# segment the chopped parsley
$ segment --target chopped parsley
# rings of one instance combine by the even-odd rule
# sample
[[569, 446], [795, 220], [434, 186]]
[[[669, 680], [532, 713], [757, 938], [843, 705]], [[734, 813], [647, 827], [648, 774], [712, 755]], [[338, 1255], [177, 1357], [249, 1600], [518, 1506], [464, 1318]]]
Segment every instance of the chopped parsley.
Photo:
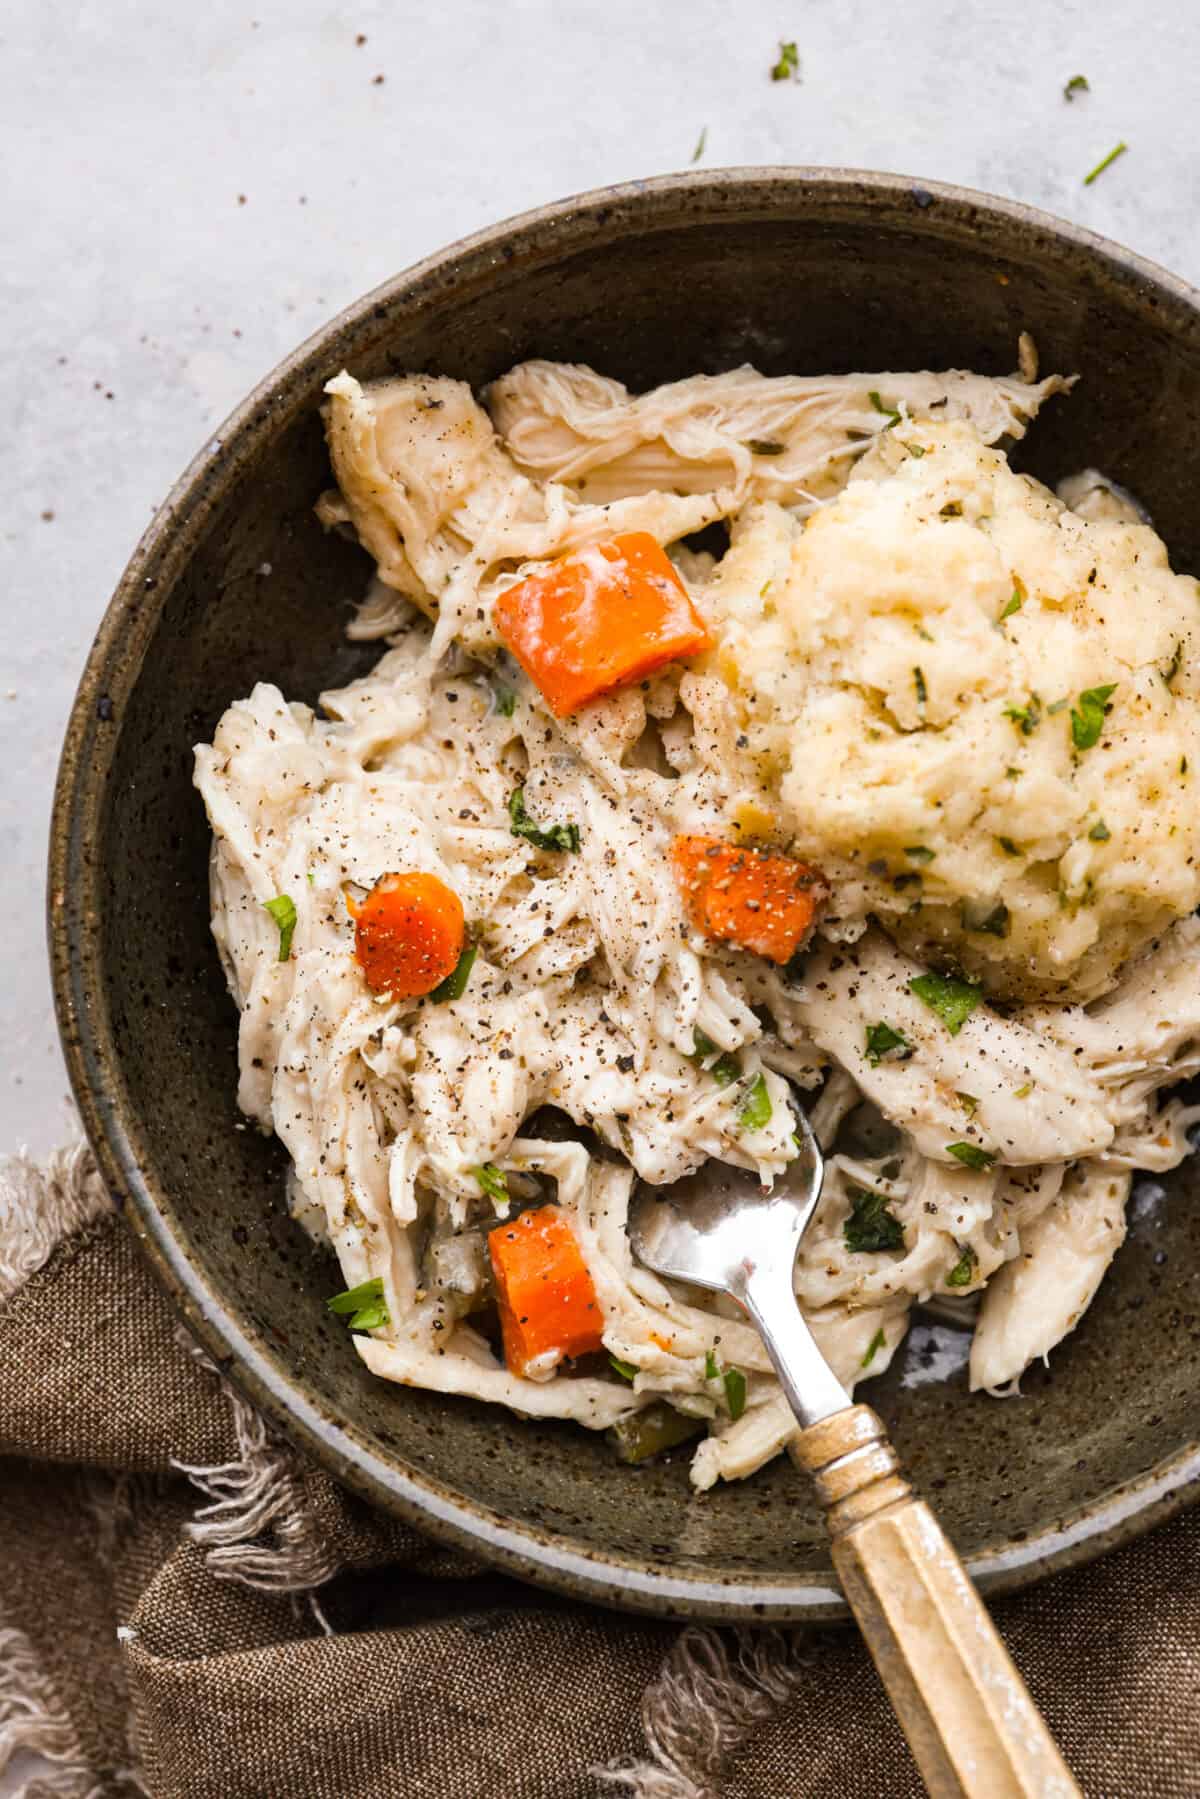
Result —
[[952, 1035], [957, 1035], [968, 1018], [982, 999], [981, 989], [972, 983], [932, 973], [913, 978], [909, 984], [910, 991], [939, 1016]]
[[1006, 836], [999, 836], [996, 840], [1000, 847], [1007, 856], [1014, 857], [1019, 857], [1022, 853], [1015, 844], [1012, 839]]
[[492, 683], [492, 691], [495, 710], [500, 714], [506, 717], [511, 717], [515, 710], [516, 696], [513, 690], [498, 683]]
[[769, 71], [773, 82], [789, 81], [800, 82], [800, 62], [797, 41], [779, 41], [779, 58]]
[[695, 1028], [693, 1034], [693, 1048], [690, 1059], [702, 1062], [710, 1056], [717, 1056], [717, 1060], [711, 1064], [707, 1071], [721, 1088], [729, 1085], [740, 1077], [742, 1071], [740, 1061], [731, 1053], [718, 1053], [719, 1047], [700, 1028]]
[[1069, 696], [1066, 696], [1048, 705], [1046, 709], [1048, 717], [1056, 715], [1066, 708], [1069, 704]]
[[1169, 667], [1162, 677], [1168, 689], [1179, 671], [1182, 660], [1183, 646], [1182, 641], [1177, 641]]
[[390, 1320], [383, 1294], [383, 1282], [381, 1277], [376, 1277], [337, 1294], [326, 1301], [327, 1309], [337, 1315], [348, 1315], [349, 1329], [357, 1331], [366, 1331], [387, 1325]]
[[282, 894], [263, 903], [264, 908], [274, 919], [279, 931], [279, 942], [278, 961], [285, 962], [289, 959], [293, 935], [297, 920], [297, 912], [293, 899], [288, 895]]
[[763, 1129], [772, 1117], [773, 1107], [764, 1076], [760, 1071], [753, 1079], [738, 1111], [739, 1130], [752, 1133]]
[[1027, 736], [1031, 735], [1040, 722], [1042, 709], [1039, 697], [1035, 694], [1031, 694], [1027, 705], [1023, 706], [1011, 705], [1004, 708], [1004, 715], [1011, 719], [1021, 733]]
[[967, 1113], [969, 1118], [973, 1117], [978, 1108], [980, 1100], [975, 1096], [963, 1091], [955, 1091], [955, 1097]]
[[721, 1368], [713, 1350], [708, 1348], [705, 1358], [705, 1379], [709, 1381], [722, 1380], [726, 1401], [731, 1419], [736, 1421], [744, 1412], [746, 1400], [746, 1376], [741, 1370], [734, 1367]]
[[899, 423], [902, 415], [899, 410], [884, 404], [878, 391], [870, 389], [868, 396], [872, 409], [877, 413], [887, 418], [889, 422], [884, 428], [885, 431], [891, 429]]
[[1018, 576], [1013, 576], [1013, 590], [1010, 598], [999, 616], [998, 622], [1002, 622], [1020, 610], [1026, 596], [1026, 591]]
[[468, 983], [472, 968], [478, 952], [476, 944], [468, 944], [464, 949], [453, 971], [429, 992], [428, 998], [435, 1003], [454, 1001], [462, 997]]
[[1033, 1091], [1033, 1086], [1032, 1082], [1027, 1082], [1015, 1090], [1014, 1097], [1018, 1099], [1024, 1099], [1030, 1096]]
[[991, 1167], [997, 1158], [995, 1152], [990, 1152], [975, 1144], [963, 1141], [946, 1145], [946, 1151], [967, 1167], [974, 1170], [985, 1170]]
[[923, 863], [931, 862], [935, 858], [936, 852], [922, 845], [906, 846], [903, 853], [912, 860]]
[[1083, 185], [1090, 185], [1128, 149], [1127, 143], [1122, 140], [1083, 178]]
[[910, 456], [919, 459], [923, 458], [926, 453], [925, 447], [910, 443], [904, 443], [903, 447], [906, 449]]
[[493, 1164], [485, 1163], [469, 1170], [483, 1192], [491, 1198], [498, 1210], [506, 1207], [511, 1200], [505, 1173]]
[[962, 910], [962, 921], [964, 929], [977, 934], [988, 934], [1003, 938], [1009, 934], [1010, 922], [1009, 910], [1004, 902], [998, 902], [985, 910], [964, 900]]
[[744, 447], [756, 455], [766, 457], [772, 457], [782, 455], [785, 451], [786, 445], [776, 440], [751, 439], [746, 441]]
[[852, 1252], [873, 1252], [899, 1250], [905, 1247], [903, 1226], [888, 1208], [888, 1196], [873, 1189], [852, 1186], [847, 1189], [851, 1209], [843, 1223], [843, 1234], [847, 1248]]
[[1090, 91], [1089, 82], [1085, 76], [1078, 74], [1071, 77], [1063, 87], [1063, 96], [1069, 102], [1073, 102], [1076, 94]]
[[978, 1258], [973, 1248], [968, 1245], [962, 1247], [959, 1259], [952, 1270], [946, 1275], [946, 1286], [954, 1288], [966, 1287], [972, 1283]]
[[1110, 697], [1116, 690], [1116, 683], [1080, 692], [1078, 708], [1071, 709], [1071, 722], [1072, 740], [1076, 749], [1082, 751], [1093, 747], [1098, 741], [1102, 733], [1105, 715], [1110, 709]]
[[624, 1361], [610, 1354], [609, 1363], [613, 1371], [623, 1379], [632, 1383], [636, 1377], [638, 1370], [635, 1366]]
[[1104, 820], [1100, 819], [1093, 824], [1088, 833], [1089, 840], [1096, 842], [1104, 842], [1110, 840], [1111, 833]]
[[902, 1050], [903, 1054], [896, 1059], [905, 1060], [912, 1056], [912, 1047], [902, 1034], [883, 1021], [867, 1027], [865, 1039], [865, 1056], [870, 1066], [877, 1067], [882, 1059], [894, 1050]]
[[693, 165], [699, 162], [705, 150], [707, 137], [707, 126], [703, 126], [700, 135], [690, 160]]
[[517, 787], [510, 796], [508, 804], [511, 834], [526, 840], [534, 847], [546, 851], [563, 851], [576, 853], [580, 850], [581, 834], [577, 823], [559, 824], [543, 829], [530, 819], [526, 810], [523, 787]]
[[886, 1337], [883, 1329], [879, 1328], [875, 1333], [860, 1363], [862, 1369], [868, 1368], [874, 1359], [879, 1349], [886, 1345]]
[[745, 1374], [738, 1368], [730, 1367], [725, 1370], [722, 1377], [725, 1391], [726, 1401], [731, 1419], [735, 1421], [741, 1417], [745, 1409], [747, 1384]]
[[927, 686], [923, 672], [920, 667], [913, 667], [913, 675], [917, 701], [919, 706], [924, 707], [927, 701]]

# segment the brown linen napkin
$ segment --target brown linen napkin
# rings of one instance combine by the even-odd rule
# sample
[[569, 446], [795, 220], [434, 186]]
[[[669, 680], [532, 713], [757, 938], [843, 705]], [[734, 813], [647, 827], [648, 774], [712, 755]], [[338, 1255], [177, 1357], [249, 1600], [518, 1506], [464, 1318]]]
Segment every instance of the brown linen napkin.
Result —
[[[139, 1792], [172, 1799], [598, 1799], [613, 1792], [641, 1799], [909, 1799], [923, 1790], [868, 1658], [851, 1630], [742, 1633], [678, 1629], [559, 1600], [489, 1571], [374, 1512], [288, 1448], [187, 1344], [80, 1147], [55, 1158], [45, 1176], [18, 1161], [0, 1175], [0, 1770], [22, 1747], [42, 1750], [56, 1770], [28, 1791], [67, 1798]], [[993, 1608], [1006, 1640], [1083, 1786], [1096, 1799], [1191, 1799], [1200, 1789], [1200, 1514], [1188, 1513], [1097, 1565], [1060, 1576]]]

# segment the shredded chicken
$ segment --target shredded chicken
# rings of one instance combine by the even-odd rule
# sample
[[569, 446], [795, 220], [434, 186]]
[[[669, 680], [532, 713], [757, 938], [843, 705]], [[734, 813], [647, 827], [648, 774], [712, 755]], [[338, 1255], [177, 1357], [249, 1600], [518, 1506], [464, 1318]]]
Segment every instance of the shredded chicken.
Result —
[[[778, 710], [784, 677], [766, 655], [784, 612], [763, 596], [786, 592], [795, 630], [804, 598], [795, 573], [847, 488], [914, 494], [940, 450], [1008, 480], [1000, 440], [1018, 438], [1067, 379], [1040, 380], [1026, 339], [1018, 375], [998, 381], [962, 372], [767, 378], [746, 368], [636, 395], [590, 369], [532, 361], [512, 370], [479, 401], [462, 382], [426, 376], [330, 381], [326, 424], [336, 486], [318, 506], [325, 524], [354, 533], [377, 567], [349, 635], [387, 644], [372, 672], [306, 707], [265, 683], [231, 705], [195, 765], [212, 828], [212, 928], [240, 1014], [240, 1107], [289, 1149], [292, 1212], [334, 1247], [347, 1287], [378, 1281], [386, 1317], [354, 1336], [366, 1366], [383, 1378], [605, 1429], [662, 1400], [708, 1427], [692, 1459], [696, 1486], [746, 1476], [788, 1445], [796, 1427], [757, 1334], [733, 1305], [661, 1280], [635, 1263], [624, 1227], [634, 1180], [668, 1183], [716, 1156], [774, 1181], [794, 1155], [792, 1105], [804, 1103], [828, 1158], [823, 1192], [795, 1270], [796, 1297], [846, 1390], [886, 1369], [902, 1343], [913, 1304], [934, 1301], [974, 1328], [971, 1385], [1002, 1389], [1078, 1324], [1121, 1240], [1131, 1170], [1178, 1163], [1200, 1111], [1161, 1094], [1200, 1066], [1200, 923], [1173, 897], [1148, 949], [1133, 935], [1104, 997], [998, 1008], [972, 988], [953, 1017], [919, 989], [931, 965], [902, 923], [922, 885], [953, 887], [901, 819], [892, 834], [919, 851], [912, 868], [847, 874], [803, 966], [783, 968], [698, 932], [683, 911], [668, 852], [680, 832], [786, 844], [804, 832], [803, 743], [788, 766], [747, 727], [746, 645], [755, 645], [758, 706]], [[629, 531], [649, 532], [669, 553], [717, 647], [558, 720], [500, 645], [491, 610], [499, 593], [568, 551]], [[603, 1343], [626, 1377], [546, 1357], [522, 1376], [507, 1368], [490, 1325], [487, 1234], [506, 1207], [480, 1185], [485, 1166], [507, 1182], [512, 1211], [552, 1197], [574, 1233], [603, 1317]], [[406, 869], [436, 875], [460, 900], [478, 956], [458, 998], [389, 999], [364, 984], [345, 896]], [[1034, 510], [1078, 548], [1086, 517], [1157, 544], [1092, 470], [1072, 488], [1080, 518], [1037, 488]], [[553, 851], [514, 831], [509, 800], [518, 787], [536, 827], [576, 826], [579, 849]], [[934, 651], [920, 687], [886, 727], [920, 737], [916, 707], [946, 699]], [[993, 618], [959, 623], [1000, 667]], [[730, 523], [729, 549], [681, 541], [719, 519]], [[548, 1106], [590, 1135], [591, 1147], [550, 1127]], [[1145, 707], [1163, 713], [1166, 671], [1155, 666]], [[735, 1407], [716, 1367], [744, 1377], [744, 1401]], [[295, 907], [286, 946], [268, 901]], [[1006, 757], [1027, 758], [1020, 732], [1004, 722]], [[904, 904], [861, 903], [873, 879]]]

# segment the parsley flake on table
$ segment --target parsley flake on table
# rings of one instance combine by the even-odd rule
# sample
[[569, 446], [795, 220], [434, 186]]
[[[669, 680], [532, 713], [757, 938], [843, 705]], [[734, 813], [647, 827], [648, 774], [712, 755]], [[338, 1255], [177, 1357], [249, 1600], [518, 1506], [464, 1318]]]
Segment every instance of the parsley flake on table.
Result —
[[690, 160], [693, 165], [699, 162], [705, 150], [707, 137], [707, 126], [703, 126], [700, 135]]
[[1127, 143], [1122, 140], [1083, 178], [1083, 185], [1090, 185], [1122, 155], [1129, 147]]
[[779, 57], [770, 70], [771, 80], [777, 82], [790, 80], [797, 83], [801, 80], [797, 41], [779, 41]]

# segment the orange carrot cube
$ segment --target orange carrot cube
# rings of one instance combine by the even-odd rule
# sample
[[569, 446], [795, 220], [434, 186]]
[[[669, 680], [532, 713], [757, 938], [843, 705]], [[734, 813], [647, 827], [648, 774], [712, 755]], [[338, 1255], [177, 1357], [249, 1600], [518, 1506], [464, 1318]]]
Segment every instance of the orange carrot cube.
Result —
[[710, 646], [710, 635], [668, 557], [651, 535], [631, 533], [572, 552], [500, 594], [494, 606], [495, 629], [557, 716], [566, 716], [613, 689], [644, 678], [674, 660], [696, 654]]
[[731, 943], [783, 965], [806, 943], [828, 899], [830, 891], [820, 871], [782, 853], [742, 848], [706, 834], [676, 836], [671, 849], [672, 863], [687, 915], [693, 926], [711, 938]]
[[525, 1212], [489, 1232], [488, 1242], [497, 1295], [506, 1364], [512, 1373], [523, 1376], [531, 1362], [549, 1351], [564, 1357], [575, 1357], [601, 1349], [603, 1321], [594, 1286], [571, 1225], [558, 1207], [546, 1206]]

